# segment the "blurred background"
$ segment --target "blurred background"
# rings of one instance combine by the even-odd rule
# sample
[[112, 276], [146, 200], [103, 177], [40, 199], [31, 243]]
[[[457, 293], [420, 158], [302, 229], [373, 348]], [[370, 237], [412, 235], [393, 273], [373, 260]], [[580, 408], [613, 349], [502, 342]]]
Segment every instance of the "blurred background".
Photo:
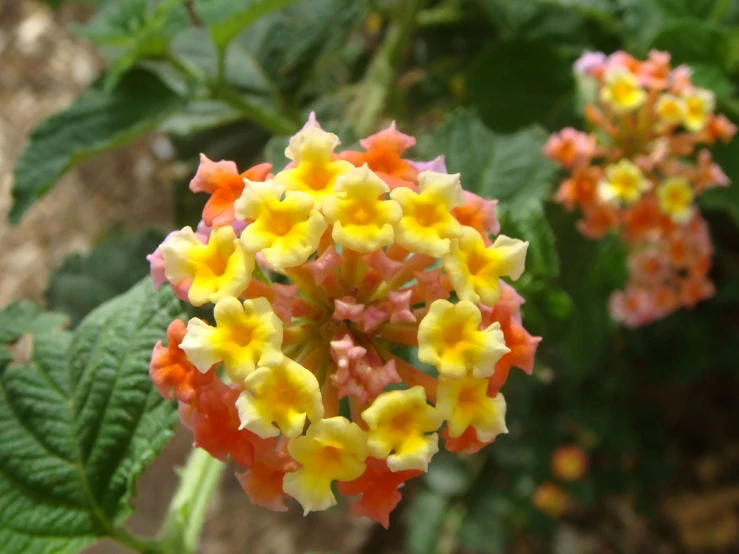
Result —
[[[575, 231], [574, 218], [549, 201], [562, 175], [538, 153], [547, 135], [567, 125], [582, 128], [580, 92], [570, 67], [584, 50], [624, 50], [643, 58], [652, 47], [671, 51], [674, 63], [689, 63], [698, 84], [716, 91], [719, 111], [739, 122], [739, 0], [249, 0], [161, 0], [34, 1], [1, 0], [0, 21], [0, 304], [29, 299], [70, 315], [74, 324], [99, 303], [126, 290], [149, 272], [145, 259], [170, 229], [197, 224], [203, 200], [186, 190], [201, 151], [213, 159], [234, 159], [240, 168], [265, 158], [280, 165], [286, 140], [314, 109], [324, 127], [341, 135], [345, 148], [396, 119], [401, 130], [420, 138], [412, 157], [427, 159], [445, 151], [452, 170], [461, 170], [466, 188], [501, 199], [503, 230], [532, 242], [528, 271], [518, 290], [527, 299], [523, 320], [531, 333], [543, 336], [533, 378], [517, 371], [505, 386], [510, 433], [472, 457], [438, 454], [427, 475], [409, 484], [388, 530], [352, 516], [345, 506], [303, 518], [296, 505], [283, 515], [252, 507], [229, 471], [210, 510], [201, 549], [205, 553], [561, 553], [739, 553], [739, 185], [709, 192], [701, 200], [716, 248], [712, 273], [719, 293], [711, 300], [639, 330], [619, 329], [607, 314], [607, 297], [625, 281], [624, 254], [618, 240], [588, 241]], [[176, 483], [174, 467], [185, 459], [192, 437], [183, 430], [152, 465], [140, 482], [132, 530], [154, 534]], [[739, 141], [715, 149], [714, 155], [732, 181], [739, 181]], [[511, 181], [485, 173], [500, 166], [517, 174]], [[118, 552], [105, 542], [90, 552]]]

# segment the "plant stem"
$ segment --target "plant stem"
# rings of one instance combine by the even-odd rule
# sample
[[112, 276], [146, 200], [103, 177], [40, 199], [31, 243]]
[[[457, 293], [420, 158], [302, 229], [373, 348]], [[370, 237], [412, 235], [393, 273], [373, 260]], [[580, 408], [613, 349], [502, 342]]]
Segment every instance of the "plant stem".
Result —
[[387, 95], [392, 84], [405, 42], [416, 21], [416, 17], [423, 4], [423, 0], [407, 0], [397, 3], [396, 15], [389, 25], [384, 40], [374, 57], [363, 79], [358, 96], [349, 110], [349, 115], [354, 121], [355, 130], [359, 136], [363, 136], [370, 132], [384, 108]]
[[214, 97], [227, 103], [240, 112], [248, 119], [274, 134], [281, 135], [288, 135], [297, 131], [300, 127], [298, 123], [281, 115], [274, 113], [268, 111], [262, 107], [248, 100], [227, 84], [223, 83], [220, 86], [216, 85], [217, 89], [212, 91]]
[[131, 533], [123, 527], [115, 527], [112, 531], [110, 538], [119, 544], [135, 552], [142, 554], [156, 554], [160, 552], [160, 543], [155, 540], [150, 540], [139, 538]]
[[192, 452], [180, 474], [180, 484], [171, 503], [162, 528], [160, 546], [160, 551], [164, 554], [195, 554], [208, 507], [225, 468], [225, 464], [212, 457], [205, 451], [196, 447]]

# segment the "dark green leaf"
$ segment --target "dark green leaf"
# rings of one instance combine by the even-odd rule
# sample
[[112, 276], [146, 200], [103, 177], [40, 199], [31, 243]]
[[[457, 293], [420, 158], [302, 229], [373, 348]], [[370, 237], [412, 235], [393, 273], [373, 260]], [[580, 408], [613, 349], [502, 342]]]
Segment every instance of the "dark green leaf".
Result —
[[148, 278], [128, 293], [100, 307], [85, 320], [75, 334], [62, 331], [36, 333], [27, 363], [10, 364], [0, 376], [0, 494], [3, 500], [0, 510], [0, 542], [4, 554], [57, 554], [78, 552], [95, 538], [115, 534], [115, 528], [132, 512], [129, 503], [137, 477], [170, 437], [176, 417], [174, 405], [161, 399], [150, 381], [147, 370], [152, 345], [164, 335], [167, 324], [180, 315], [180, 305], [169, 288], [156, 293]]
[[51, 276], [46, 294], [48, 308], [69, 314], [74, 326], [98, 305], [128, 290], [149, 273], [149, 265], [145, 256], [155, 250], [165, 236], [161, 233], [150, 230], [133, 235], [122, 233], [116, 233], [103, 239], [88, 256], [74, 254], [67, 257]]
[[181, 98], [148, 71], [136, 69], [127, 74], [112, 92], [104, 92], [101, 80], [85, 92], [68, 108], [43, 122], [32, 132], [28, 144], [18, 160], [14, 172], [13, 198], [14, 202], [9, 217], [12, 222], [17, 222], [36, 200], [50, 189], [65, 171], [82, 161], [104, 151], [118, 147], [149, 131], [182, 103]]
[[712, 149], [716, 162], [731, 180], [730, 186], [717, 188], [708, 191], [702, 195], [699, 200], [701, 207], [709, 209], [722, 210], [732, 215], [735, 221], [739, 223], [739, 142], [735, 139], [727, 145], [723, 144], [718, 144]]
[[241, 34], [238, 39], [238, 43], [255, 56], [283, 93], [290, 93], [308, 81], [307, 77], [318, 64], [324, 55], [333, 57], [344, 48], [345, 38], [350, 31], [363, 20], [366, 10], [366, 0], [312, 0], [308, 2], [300, 2], [289, 5], [284, 9], [262, 18], [252, 25], [248, 33]]
[[500, 132], [509, 132], [537, 122], [561, 127], [562, 118], [574, 107], [575, 89], [571, 69], [572, 60], [562, 57], [550, 42], [516, 40], [501, 44], [497, 43], [482, 51], [471, 63], [466, 74], [466, 91], [469, 99], [477, 108], [483, 121], [493, 129]]
[[236, 2], [232, 0], [195, 0], [194, 5], [198, 15], [208, 27], [213, 41], [220, 48], [224, 48], [244, 29], [260, 18], [273, 11], [282, 9], [296, 0], [243, 0]]

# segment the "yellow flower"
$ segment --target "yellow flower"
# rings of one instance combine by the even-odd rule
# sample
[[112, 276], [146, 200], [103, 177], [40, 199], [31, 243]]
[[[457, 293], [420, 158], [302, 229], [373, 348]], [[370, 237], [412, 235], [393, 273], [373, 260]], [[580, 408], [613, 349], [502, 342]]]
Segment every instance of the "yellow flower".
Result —
[[657, 195], [662, 211], [669, 215], [672, 220], [676, 223], [682, 224], [687, 222], [690, 218], [692, 214], [692, 202], [694, 198], [694, 193], [688, 180], [682, 177], [672, 177], [665, 180], [657, 190]]
[[687, 105], [684, 99], [671, 94], [665, 93], [660, 96], [656, 103], [655, 108], [660, 120], [669, 124], [678, 124], [682, 123], [687, 113]]
[[253, 371], [244, 381], [244, 389], [236, 403], [242, 428], [246, 428], [263, 438], [278, 436], [281, 432], [288, 439], [301, 435], [307, 418], [314, 423], [322, 418], [324, 409], [318, 381], [312, 373], [300, 364], [284, 356], [281, 364], [267, 367], [263, 366]]
[[362, 253], [368, 253], [391, 244], [394, 238], [393, 225], [399, 221], [402, 215], [401, 207], [393, 200], [383, 200], [379, 197], [389, 192], [389, 186], [365, 165], [339, 177], [336, 181], [335, 189], [338, 196], [327, 198], [323, 205], [323, 211], [328, 221], [334, 225], [332, 235], [335, 242], [340, 245]]
[[647, 96], [646, 92], [640, 85], [637, 77], [627, 69], [618, 67], [607, 71], [604, 76], [604, 84], [600, 94], [601, 101], [606, 104], [618, 113], [624, 113], [633, 111], [641, 106], [644, 102]]
[[711, 115], [715, 106], [715, 98], [713, 93], [709, 90], [697, 88], [683, 94], [687, 109], [683, 122], [685, 127], [692, 132], [699, 132], [704, 128], [708, 120], [709, 115]]
[[323, 216], [316, 208], [314, 200], [310, 195], [299, 192], [289, 191], [283, 197], [284, 187], [271, 180], [263, 182], [251, 182], [247, 180], [242, 196], [235, 203], [235, 210], [237, 218], [251, 221], [241, 235], [242, 244], [247, 251], [255, 254], [260, 251], [267, 262], [276, 269], [290, 268], [304, 263], [316, 250], [322, 234], [328, 226]]
[[382, 459], [387, 457], [387, 464], [391, 471], [416, 470], [426, 471], [431, 458], [438, 450], [438, 436], [435, 432], [442, 423], [441, 415], [434, 407], [426, 403], [426, 393], [422, 386], [415, 386], [409, 389], [389, 391], [379, 395], [369, 407], [360, 415], [369, 427], [368, 448], [373, 457]]
[[257, 364], [269, 366], [279, 365], [283, 358], [281, 347], [283, 335], [282, 324], [265, 298], [258, 298], [241, 303], [238, 299], [231, 297], [221, 299], [215, 306], [214, 315], [217, 326], [213, 327], [198, 318], [191, 319], [187, 327], [187, 332], [180, 346], [197, 369], [204, 372], [217, 363], [223, 362], [227, 374], [235, 382], [242, 383], [254, 370]]
[[283, 490], [294, 498], [303, 506], [305, 515], [311, 511], [324, 510], [336, 504], [336, 500], [331, 489], [332, 480], [351, 481], [361, 476], [366, 469], [367, 447], [367, 434], [358, 425], [340, 416], [321, 420], [311, 425], [305, 435], [290, 439], [287, 446], [289, 454], [302, 465], [301, 469], [285, 475], [283, 481]]
[[485, 378], [477, 378], [469, 375], [461, 379], [449, 379], [441, 376], [439, 380], [436, 407], [447, 422], [449, 436], [455, 438], [460, 437], [470, 425], [475, 429], [478, 441], [489, 442], [499, 434], [508, 432], [505, 422], [506, 403], [504, 397], [499, 393], [492, 398], [487, 395], [489, 380]]
[[183, 281], [191, 280], [188, 296], [189, 302], [197, 307], [209, 302], [214, 303], [225, 297], [239, 296], [247, 287], [254, 267], [254, 256], [246, 253], [230, 225], [213, 230], [207, 245], [198, 240], [191, 228], [187, 227], [173, 234], [161, 247], [164, 263], [165, 275], [169, 281], [175, 285]]
[[650, 182], [642, 173], [639, 168], [627, 159], [622, 159], [618, 163], [610, 165], [605, 168], [605, 174], [606, 178], [598, 184], [598, 194], [602, 201], [610, 203], [618, 203], [631, 204], [638, 200], [646, 190], [650, 189]]
[[418, 357], [420, 361], [434, 365], [442, 376], [450, 378], [462, 378], [470, 373], [479, 378], [489, 377], [493, 374], [495, 364], [502, 356], [510, 351], [506, 345], [499, 323], [495, 322], [484, 330], [479, 330], [481, 315], [479, 308], [471, 302], [462, 300], [455, 305], [446, 300], [436, 300], [431, 305], [427, 314], [419, 325], [418, 336]]
[[320, 206], [325, 199], [333, 194], [336, 179], [341, 175], [354, 169], [354, 165], [344, 160], [335, 160], [333, 152], [340, 142], [335, 134], [324, 131], [314, 121], [310, 121], [302, 130], [292, 137], [285, 152], [286, 157], [294, 162], [294, 166], [275, 175], [275, 181], [290, 190], [300, 191], [309, 194]]
[[459, 174], [450, 175], [427, 171], [419, 173], [419, 194], [404, 186], [391, 190], [390, 197], [401, 205], [403, 216], [395, 226], [395, 239], [397, 244], [414, 253], [424, 254], [438, 258], [449, 252], [451, 239], [461, 236], [461, 225], [450, 213], [452, 209], [464, 204], [464, 194], [460, 184]]
[[481, 235], [474, 228], [464, 226], [460, 239], [452, 242], [451, 250], [443, 259], [443, 265], [459, 298], [473, 302], [481, 302], [488, 306], [493, 306], [501, 296], [499, 278], [505, 275], [516, 281], [524, 271], [526, 254], [529, 243], [500, 234], [491, 246], [486, 247]]

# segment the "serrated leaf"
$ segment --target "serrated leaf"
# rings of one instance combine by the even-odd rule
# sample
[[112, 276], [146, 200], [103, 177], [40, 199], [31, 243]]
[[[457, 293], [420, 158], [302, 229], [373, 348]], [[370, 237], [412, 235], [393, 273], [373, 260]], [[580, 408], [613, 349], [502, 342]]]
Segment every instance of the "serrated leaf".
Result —
[[473, 110], [461, 110], [453, 113], [429, 135], [422, 137], [419, 141], [419, 148], [424, 157], [445, 156], [448, 170], [452, 173], [461, 172], [462, 186], [485, 197], [499, 200], [498, 213], [515, 221], [527, 219], [531, 213], [541, 213], [543, 203], [551, 195], [555, 171], [555, 166], [540, 153], [548, 133], [538, 127], [531, 127], [512, 134], [502, 135], [494, 133], [485, 126]]
[[68, 256], [52, 274], [45, 295], [48, 308], [68, 314], [73, 325], [77, 325], [87, 314], [100, 304], [128, 290], [149, 273], [149, 265], [145, 256], [155, 250], [164, 237], [163, 233], [151, 230], [146, 230], [133, 235], [122, 233], [115, 233], [105, 238], [86, 256], [75, 254]]
[[114, 90], [107, 92], [103, 90], [103, 78], [98, 81], [74, 101], [72, 105], [41, 123], [31, 134], [29, 141], [14, 169], [14, 182], [12, 192], [14, 202], [9, 215], [11, 222], [16, 223], [38, 198], [45, 194], [69, 168], [97, 154], [120, 146], [149, 131], [182, 103], [181, 98], [150, 72], [140, 69], [133, 69], [123, 78]]
[[194, 5], [196, 12], [208, 28], [213, 41], [219, 48], [225, 48], [241, 31], [260, 18], [272, 12], [284, 8], [296, 0], [244, 0], [237, 2], [230, 0], [195, 0]]
[[176, 417], [174, 405], [160, 398], [149, 379], [147, 368], [152, 346], [164, 334], [168, 322], [181, 315], [180, 304], [168, 288], [155, 293], [148, 278], [126, 294], [94, 310], [74, 334], [63, 331], [37, 333], [34, 337], [30, 361], [24, 364], [11, 364], [0, 375], [0, 495], [0, 543], [4, 554], [59, 554], [77, 552], [96, 538], [113, 535], [117, 527], [132, 511], [129, 502], [137, 477], [170, 437]]

